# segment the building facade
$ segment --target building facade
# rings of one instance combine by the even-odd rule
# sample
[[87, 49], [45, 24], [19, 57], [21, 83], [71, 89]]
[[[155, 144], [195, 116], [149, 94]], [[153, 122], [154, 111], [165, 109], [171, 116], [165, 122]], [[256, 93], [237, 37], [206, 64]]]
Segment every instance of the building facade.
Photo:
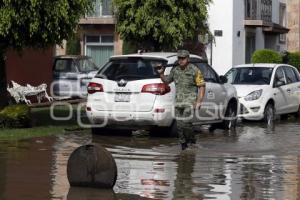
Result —
[[289, 30], [286, 28], [286, 0], [214, 0], [209, 8], [209, 19], [208, 21], [210, 30], [214, 37], [212, 44], [207, 47], [208, 60], [210, 60], [213, 67], [219, 74], [224, 74], [234, 65], [252, 62], [251, 61], [251, 56], [254, 51], [260, 49], [272, 49], [279, 52], [287, 49], [286, 34]]
[[300, 50], [300, 0], [287, 0], [287, 20], [288, 18], [287, 26], [290, 30], [287, 36], [287, 47], [289, 52], [299, 52]]
[[99, 66], [101, 66], [107, 61], [110, 56], [115, 55], [122, 54], [122, 41], [118, 35], [115, 30], [115, 22], [114, 18], [112, 14], [112, 0], [94, 0], [94, 10], [87, 14], [86, 14], [84, 18], [80, 19], [79, 26], [80, 24], [80, 34], [81, 54], [91, 56], [96, 64]]

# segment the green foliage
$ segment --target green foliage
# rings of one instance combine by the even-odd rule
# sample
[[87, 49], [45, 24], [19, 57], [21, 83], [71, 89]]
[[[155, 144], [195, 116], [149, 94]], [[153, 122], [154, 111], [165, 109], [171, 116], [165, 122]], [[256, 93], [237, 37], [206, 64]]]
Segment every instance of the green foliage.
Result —
[[123, 51], [122, 49], [123, 54], [127, 54], [136, 53], [138, 51], [138, 47], [137, 49], [136, 45], [129, 43], [131, 42], [124, 41], [123, 44]]
[[277, 52], [273, 50], [267, 49], [256, 50], [252, 55], [252, 60], [251, 58], [252, 63], [282, 63], [282, 59], [281, 55]]
[[30, 125], [30, 110], [28, 106], [26, 105], [21, 105], [16, 105], [8, 106], [1, 110], [0, 113], [0, 127], [13, 128], [25, 127], [29, 127]]
[[69, 55], [80, 55], [81, 51], [80, 46], [80, 38], [76, 35], [72, 36], [74, 37], [69, 38], [69, 40], [67, 42], [66, 49], [66, 53]]
[[149, 0], [145, 1], [135, 0], [113, 0], [114, 7], [116, 8], [115, 12], [115, 16], [117, 20], [117, 30], [122, 39], [136, 45], [139, 49], [144, 48], [144, 49], [165, 50], [177, 48], [178, 46], [182, 45], [185, 40], [195, 38], [196, 35], [200, 33], [204, 34], [208, 32], [208, 28], [206, 24], [207, 20], [207, 7], [211, 0], [186, 0], [182, 1], [168, 0], [164, 0], [160, 1], [156, 0]]
[[289, 53], [288, 56], [288, 64], [289, 64], [295, 67], [300, 71], [300, 52], [297, 52], [293, 53]]
[[4, 44], [6, 47], [11, 47], [17, 49], [21, 49], [24, 47], [35, 47], [42, 48], [56, 44], [61, 44], [62, 40], [68, 38], [75, 29], [81, 16], [82, 16], [91, 9], [92, 1], [88, 0], [3, 0], [0, 4], [0, 44]]

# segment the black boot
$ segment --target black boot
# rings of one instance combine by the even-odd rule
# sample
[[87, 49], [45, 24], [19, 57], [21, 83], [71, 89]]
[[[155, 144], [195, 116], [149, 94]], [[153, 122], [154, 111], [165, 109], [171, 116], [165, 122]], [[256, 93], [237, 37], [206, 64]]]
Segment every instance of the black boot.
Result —
[[196, 144], [196, 139], [191, 139], [188, 141], [192, 144]]
[[187, 143], [181, 143], [181, 147], [183, 151], [184, 150], [187, 148], [188, 148], [188, 147]]

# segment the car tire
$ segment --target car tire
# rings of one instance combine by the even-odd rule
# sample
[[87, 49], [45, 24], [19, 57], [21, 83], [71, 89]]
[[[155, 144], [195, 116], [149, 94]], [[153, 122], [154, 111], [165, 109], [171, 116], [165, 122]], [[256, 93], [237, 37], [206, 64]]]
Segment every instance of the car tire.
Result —
[[268, 103], [265, 108], [264, 113], [264, 119], [263, 117], [264, 122], [265, 122], [269, 125], [270, 125], [274, 122], [275, 118], [275, 109], [273, 104], [272, 103]]
[[225, 113], [225, 117], [231, 119], [227, 119], [223, 120], [222, 125], [224, 130], [235, 130], [237, 123], [237, 108], [235, 104], [231, 103], [230, 103], [227, 108]]
[[209, 130], [209, 132], [213, 132], [217, 129], [230, 130], [235, 130], [237, 123], [237, 109], [235, 105], [236, 104], [230, 103], [227, 108], [225, 113], [225, 117], [232, 118], [229, 120], [223, 120], [223, 122], [219, 123], [215, 123], [210, 125]]

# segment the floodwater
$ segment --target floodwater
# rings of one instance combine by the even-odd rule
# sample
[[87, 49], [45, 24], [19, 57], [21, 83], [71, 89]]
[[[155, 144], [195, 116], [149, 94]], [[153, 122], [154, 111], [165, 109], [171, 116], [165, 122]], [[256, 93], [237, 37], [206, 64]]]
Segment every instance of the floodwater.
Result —
[[[11, 200], [41, 200], [45, 199], [62, 200], [80, 200], [151, 199], [217, 199], [224, 200], [231, 199], [235, 200], [240, 199], [248, 200], [253, 199], [272, 199], [295, 200], [300, 199], [300, 121], [279, 121], [271, 128], [259, 123], [241, 123], [235, 132], [228, 132], [217, 130], [211, 134], [204, 126], [197, 136], [198, 142], [192, 149], [182, 152], [179, 147], [176, 138], [167, 138], [149, 137], [144, 134], [130, 136], [93, 136], [89, 133], [78, 132], [52, 137], [37, 138], [14, 142], [0, 141], [0, 199]], [[103, 145], [112, 153], [116, 161], [118, 169], [118, 178], [114, 190], [106, 190], [70, 187], [66, 176], [66, 167], [69, 156], [79, 146], [91, 143], [91, 142]]]

